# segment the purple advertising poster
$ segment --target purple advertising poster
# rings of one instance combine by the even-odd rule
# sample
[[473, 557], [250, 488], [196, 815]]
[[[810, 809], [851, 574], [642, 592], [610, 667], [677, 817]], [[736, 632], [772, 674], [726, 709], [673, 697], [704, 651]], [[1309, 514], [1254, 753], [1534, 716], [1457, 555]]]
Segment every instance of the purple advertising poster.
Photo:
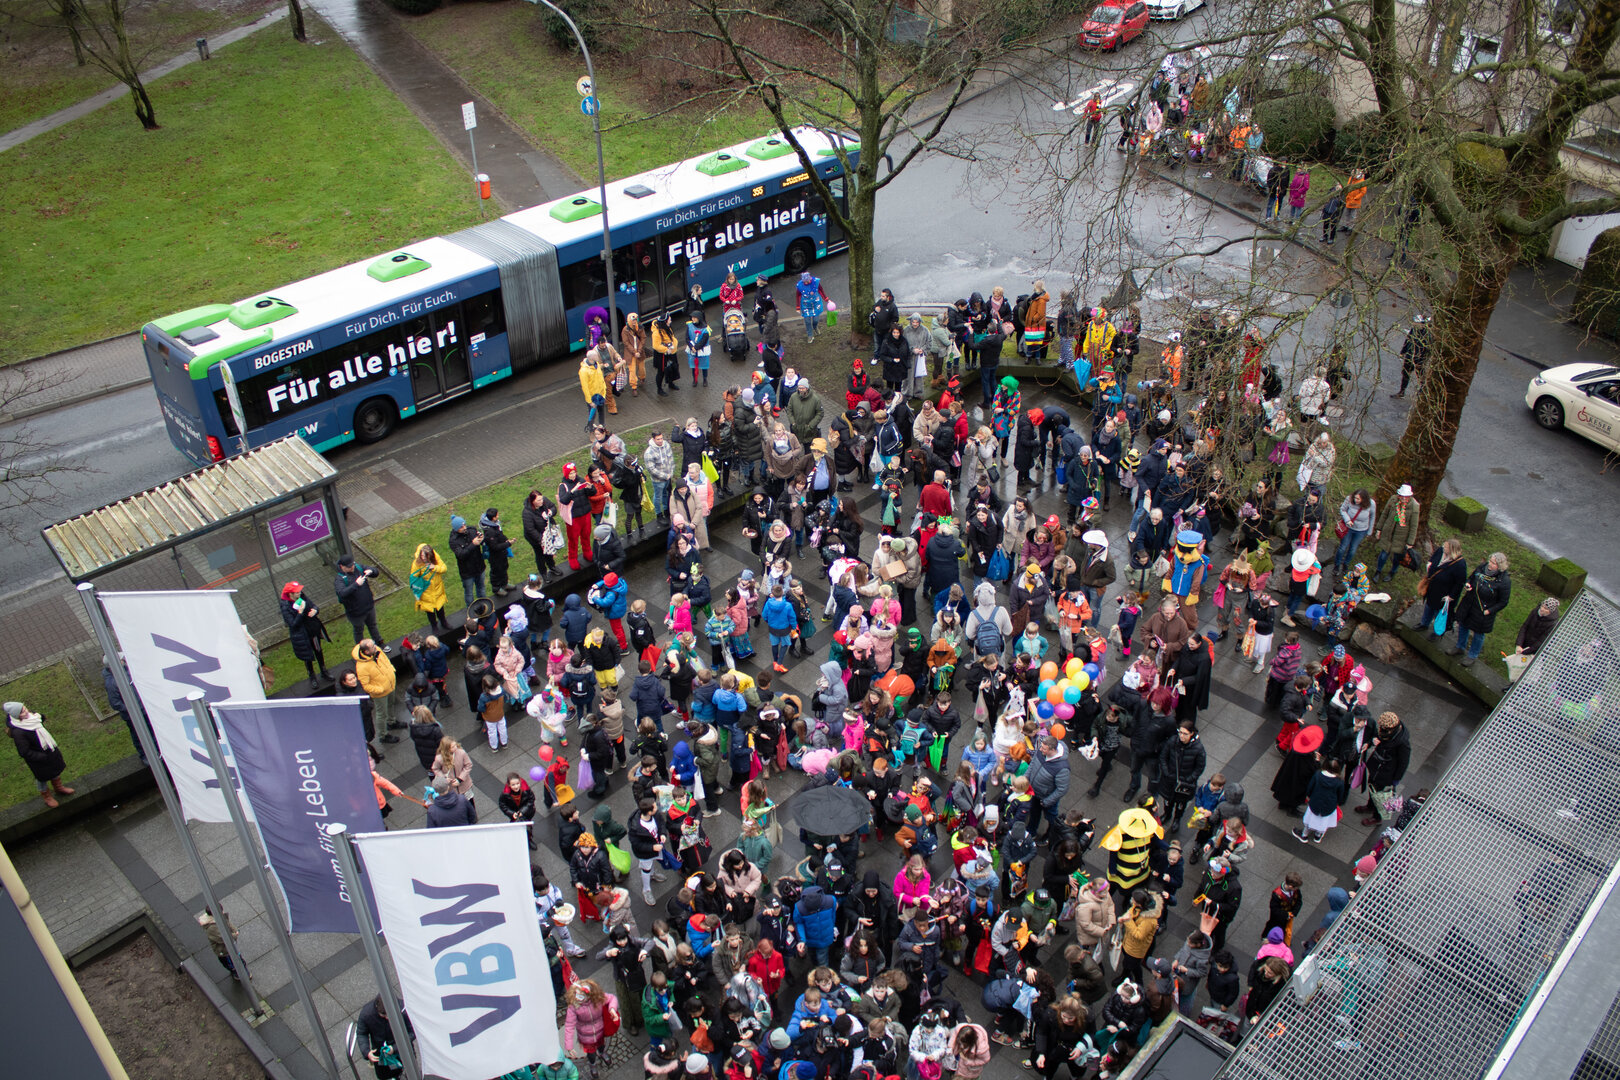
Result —
[[283, 556], [321, 540], [328, 538], [331, 534], [331, 524], [324, 504], [317, 501], [268, 519], [268, 526], [276, 556]]
[[268, 861], [288, 901], [290, 928], [293, 932], [356, 932], [357, 926], [325, 825], [342, 821], [354, 833], [381, 831], [384, 827], [376, 797], [357, 697], [217, 703], [213, 708], [234, 755], [243, 789], [253, 809]]

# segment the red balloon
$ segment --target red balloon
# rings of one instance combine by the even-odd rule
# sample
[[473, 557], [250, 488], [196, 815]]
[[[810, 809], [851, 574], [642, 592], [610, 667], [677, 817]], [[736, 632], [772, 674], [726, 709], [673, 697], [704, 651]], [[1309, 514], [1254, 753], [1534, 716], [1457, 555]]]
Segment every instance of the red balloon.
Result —
[[542, 745], [538, 751], [538, 757], [540, 761], [549, 763], [553, 760], [554, 754], [553, 748], [549, 745]]

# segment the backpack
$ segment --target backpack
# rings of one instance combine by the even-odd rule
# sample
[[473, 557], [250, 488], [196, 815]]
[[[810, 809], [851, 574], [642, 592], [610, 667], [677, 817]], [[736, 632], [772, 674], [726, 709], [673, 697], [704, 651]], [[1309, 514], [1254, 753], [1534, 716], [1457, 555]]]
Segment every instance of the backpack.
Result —
[[1000, 655], [1004, 648], [1004, 638], [996, 622], [996, 616], [1002, 612], [1003, 608], [997, 607], [989, 617], [980, 617], [974, 636], [975, 647], [981, 655]]

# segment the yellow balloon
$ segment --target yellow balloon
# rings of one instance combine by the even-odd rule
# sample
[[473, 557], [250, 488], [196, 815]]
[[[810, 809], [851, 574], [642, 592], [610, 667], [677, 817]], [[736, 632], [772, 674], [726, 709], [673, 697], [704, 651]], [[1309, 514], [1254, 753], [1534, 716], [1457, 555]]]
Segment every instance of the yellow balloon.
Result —
[[1064, 670], [1066, 675], [1071, 679], [1082, 672], [1083, 668], [1083, 663], [1079, 657], [1071, 657], [1065, 666]]
[[1089, 676], [1082, 671], [1078, 675], [1073, 682], [1082, 692], [1089, 688], [1090, 682]]

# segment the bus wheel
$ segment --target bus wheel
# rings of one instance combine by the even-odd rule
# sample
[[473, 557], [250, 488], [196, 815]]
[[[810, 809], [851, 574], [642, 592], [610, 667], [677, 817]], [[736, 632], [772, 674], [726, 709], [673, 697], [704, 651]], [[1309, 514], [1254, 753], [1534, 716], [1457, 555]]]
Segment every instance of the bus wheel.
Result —
[[790, 274], [796, 275], [805, 271], [810, 265], [814, 258], [814, 248], [811, 242], [803, 238], [792, 243], [785, 253], [784, 262], [785, 271]]
[[374, 398], [363, 403], [356, 411], [354, 421], [354, 428], [357, 441], [364, 443], [378, 442], [389, 434], [397, 421], [398, 411], [392, 400], [387, 398]]

